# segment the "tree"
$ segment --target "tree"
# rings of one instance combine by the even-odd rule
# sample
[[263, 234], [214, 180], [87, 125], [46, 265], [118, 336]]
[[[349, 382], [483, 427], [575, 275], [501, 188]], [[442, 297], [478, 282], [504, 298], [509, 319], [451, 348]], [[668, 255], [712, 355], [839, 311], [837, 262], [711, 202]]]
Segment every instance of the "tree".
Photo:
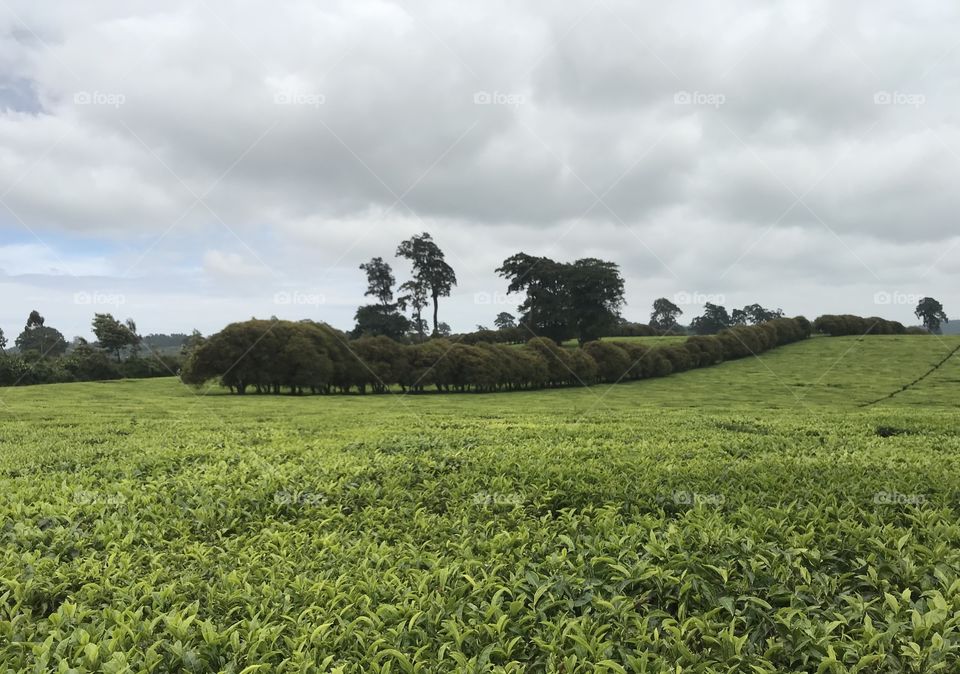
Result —
[[140, 343], [140, 338], [136, 333], [136, 326], [130, 318], [125, 324], [116, 319], [110, 314], [95, 314], [92, 324], [92, 328], [101, 348], [115, 355], [117, 362], [120, 362], [122, 349], [135, 347]]
[[8, 343], [3, 331], [0, 327], [0, 353], [4, 353]]
[[703, 315], [693, 319], [691, 326], [696, 334], [701, 335], [706, 335], [715, 334], [721, 330], [731, 325], [731, 320], [725, 307], [712, 304], [713, 303], [706, 303]]
[[677, 327], [677, 318], [684, 312], [672, 302], [666, 298], [659, 298], [653, 302], [653, 310], [650, 320], [650, 325], [658, 330], [667, 331]]
[[382, 306], [389, 306], [393, 300], [393, 288], [395, 281], [391, 267], [380, 257], [374, 257], [367, 263], [362, 264], [358, 267], [366, 273], [368, 286], [365, 295], [376, 297]]
[[427, 289], [423, 284], [416, 280], [412, 280], [404, 283], [399, 288], [404, 294], [398, 297], [398, 306], [403, 311], [410, 309], [413, 317], [412, 324], [421, 342], [425, 337], [426, 323], [422, 318], [422, 311], [427, 303]]
[[34, 309], [30, 314], [24, 329], [16, 339], [15, 344], [21, 352], [34, 352], [41, 357], [53, 357], [61, 355], [66, 351], [67, 343], [62, 333], [51, 327], [45, 325], [45, 319]]
[[451, 328], [448, 324], [444, 322], [440, 322], [438, 326], [435, 331], [435, 335], [442, 337], [446, 337], [450, 336], [452, 332]]
[[353, 338], [380, 336], [384, 336], [396, 340], [401, 340], [410, 328], [410, 321], [396, 310], [396, 305], [392, 304], [385, 305], [367, 305], [359, 307], [355, 315], [356, 326], [352, 333]]
[[400, 243], [396, 255], [411, 261], [414, 281], [433, 301], [433, 332], [437, 335], [439, 330], [438, 317], [438, 298], [449, 296], [453, 286], [457, 286], [457, 279], [454, 271], [446, 261], [442, 251], [432, 239], [429, 233], [425, 232]]
[[564, 265], [545, 257], [537, 257], [520, 252], [506, 259], [495, 272], [509, 281], [507, 294], [525, 292], [525, 300], [517, 307], [521, 315], [520, 323], [537, 335], [547, 337], [558, 342], [568, 339], [573, 333], [570, 325], [569, 308], [566, 303], [567, 293], [564, 283]]
[[[376, 297], [380, 303], [358, 307], [355, 315], [356, 325], [351, 334], [355, 338], [366, 336], [383, 336], [397, 340], [402, 339], [409, 328], [409, 322], [398, 310], [398, 305], [393, 303], [393, 286], [395, 282], [391, 267], [379, 257], [374, 257], [367, 263], [360, 265], [360, 269], [366, 272], [368, 285], [365, 295]], [[401, 298], [401, 302], [406, 306], [406, 298]]]
[[593, 258], [586, 258], [570, 263], [559, 263], [548, 258], [518, 253], [504, 261], [496, 273], [509, 280], [508, 293], [524, 292], [527, 296], [519, 308], [522, 315], [521, 322], [536, 334], [560, 342], [574, 335], [582, 343], [597, 338], [614, 327], [619, 319], [619, 310], [624, 302], [624, 283], [616, 264]]
[[516, 320], [514, 316], [507, 312], [500, 312], [494, 320], [494, 324], [498, 330], [506, 330], [516, 327]]
[[783, 317], [783, 312], [781, 309], [771, 310], [766, 309], [757, 303], [745, 306], [743, 309], [734, 309], [731, 314], [730, 319], [732, 324], [737, 325], [757, 325]]
[[566, 265], [565, 273], [571, 322], [580, 344], [598, 339], [610, 330], [617, 322], [620, 316], [619, 311], [624, 303], [624, 280], [620, 274], [618, 265], [595, 258], [586, 258], [575, 261], [572, 265]]
[[923, 324], [931, 333], [938, 334], [941, 332], [941, 324], [949, 322], [941, 303], [935, 299], [930, 297], [924, 297], [918, 304], [915, 310], [915, 315], [922, 320]]

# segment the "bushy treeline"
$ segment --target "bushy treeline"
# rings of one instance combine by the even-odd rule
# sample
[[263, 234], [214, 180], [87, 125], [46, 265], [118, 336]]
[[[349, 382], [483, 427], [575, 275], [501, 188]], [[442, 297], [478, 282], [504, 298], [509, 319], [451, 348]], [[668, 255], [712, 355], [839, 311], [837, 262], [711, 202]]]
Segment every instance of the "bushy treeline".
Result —
[[[451, 340], [468, 344], [488, 343], [495, 344], [523, 344], [536, 334], [526, 324], [494, 330], [488, 329], [480, 329], [473, 332], [449, 336]], [[675, 336], [681, 336], [685, 334], [684, 329], [678, 326], [667, 330], [661, 330], [645, 324], [623, 321], [606, 331], [603, 337], [649, 337], [670, 335]]]
[[822, 315], [815, 320], [813, 326], [815, 331], [832, 336], [859, 335], [891, 335], [914, 334], [928, 334], [927, 329], [916, 327], [908, 328], [898, 321], [892, 321], [876, 317], [863, 317], [852, 315]]
[[40, 384], [111, 380], [133, 378], [167, 377], [177, 373], [180, 367], [180, 359], [174, 356], [157, 355], [131, 357], [121, 362], [109, 357], [104, 351], [82, 344], [66, 354], [53, 358], [34, 353], [0, 355], [0, 386], [22, 386]]
[[256, 320], [235, 323], [199, 343], [188, 356], [180, 378], [187, 384], [200, 385], [215, 379], [235, 393], [314, 393], [385, 392], [395, 387], [408, 392], [423, 392], [430, 388], [445, 392], [460, 391], [486, 392], [580, 385], [657, 377], [758, 354], [774, 347], [808, 338], [812, 326], [804, 317], [779, 319], [756, 326], [738, 326], [711, 336], [694, 336], [677, 345], [649, 347], [635, 342], [592, 341], [577, 349], [564, 348], [548, 338], [538, 337], [518, 346], [483, 342], [472, 344], [439, 338], [416, 344], [402, 344], [382, 336], [349, 340], [346, 335], [322, 323]]

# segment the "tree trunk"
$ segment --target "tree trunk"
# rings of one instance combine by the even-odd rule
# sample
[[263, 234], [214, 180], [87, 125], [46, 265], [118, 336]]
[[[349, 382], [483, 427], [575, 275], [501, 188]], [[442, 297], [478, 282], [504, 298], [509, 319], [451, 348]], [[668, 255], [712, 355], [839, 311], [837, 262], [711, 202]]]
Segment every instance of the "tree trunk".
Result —
[[433, 302], [433, 334], [435, 337], [438, 333], [438, 320], [437, 316], [438, 312], [438, 296], [435, 291], [432, 296]]

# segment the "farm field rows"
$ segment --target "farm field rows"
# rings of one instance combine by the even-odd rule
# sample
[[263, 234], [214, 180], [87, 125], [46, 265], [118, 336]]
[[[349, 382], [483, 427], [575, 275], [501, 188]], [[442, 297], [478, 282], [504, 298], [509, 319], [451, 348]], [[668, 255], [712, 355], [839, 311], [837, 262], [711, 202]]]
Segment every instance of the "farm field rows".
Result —
[[957, 337], [815, 338], [748, 359], [658, 379], [610, 386], [511, 393], [407, 396], [235, 397], [213, 388], [201, 395], [171, 379], [42, 386], [0, 391], [0, 671], [207, 672], [956, 672], [960, 668], [960, 363], [956, 357], [911, 389], [865, 408], [925, 372], [960, 343]]

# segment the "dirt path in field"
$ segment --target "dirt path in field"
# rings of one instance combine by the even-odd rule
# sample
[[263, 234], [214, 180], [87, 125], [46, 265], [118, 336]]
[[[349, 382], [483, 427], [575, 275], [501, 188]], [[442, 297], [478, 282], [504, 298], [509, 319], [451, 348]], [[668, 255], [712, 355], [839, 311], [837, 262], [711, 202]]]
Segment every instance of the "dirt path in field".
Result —
[[860, 407], [865, 407], [870, 406], [882, 401], [887, 400], [911, 388], [925, 379], [930, 375], [936, 371], [942, 366], [960, 350], [960, 344], [947, 354], [942, 360], [937, 363], [930, 369], [915, 380], [888, 394], [877, 399], [860, 405]]

